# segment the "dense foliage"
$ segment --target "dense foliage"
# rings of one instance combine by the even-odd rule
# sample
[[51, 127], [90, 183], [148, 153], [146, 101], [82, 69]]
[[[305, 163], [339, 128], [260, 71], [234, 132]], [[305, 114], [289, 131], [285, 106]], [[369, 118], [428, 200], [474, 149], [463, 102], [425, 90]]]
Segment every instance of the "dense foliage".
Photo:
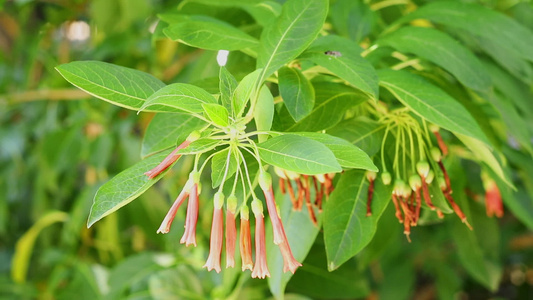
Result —
[[533, 293], [532, 247], [533, 211], [533, 22], [533, 6], [525, 2], [292, 0], [286, 1], [233, 0], [137, 1], [80, 0], [55, 2], [7, 1], [0, 12], [0, 80], [1, 94], [0, 198], [0, 289], [8, 298], [167, 299], [260, 299], [269, 297], [298, 299], [379, 298], [385, 299], [526, 298]]

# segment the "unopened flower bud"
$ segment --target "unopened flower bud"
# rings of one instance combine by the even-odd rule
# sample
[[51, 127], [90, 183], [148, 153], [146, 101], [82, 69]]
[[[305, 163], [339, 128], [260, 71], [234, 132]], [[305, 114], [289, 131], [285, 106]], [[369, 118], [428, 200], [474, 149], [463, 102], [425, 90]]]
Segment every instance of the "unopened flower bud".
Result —
[[432, 147], [430, 150], [430, 154], [432, 158], [435, 162], [437, 162], [441, 161], [442, 157], [442, 154], [439, 148], [436, 147]]
[[418, 173], [421, 177], [425, 178], [427, 177], [430, 170], [430, 166], [428, 162], [424, 160], [422, 160], [417, 163], [416, 168]]
[[421, 179], [419, 175], [414, 174], [410, 176], [409, 180], [409, 184], [412, 190], [415, 191], [419, 190], [421, 188], [422, 184]]
[[392, 178], [391, 173], [387, 172], [383, 172], [385, 173], [382, 173], [381, 178], [385, 186], [386, 185], [390, 185], [392, 180]]
[[270, 174], [263, 170], [262, 169], [259, 175], [259, 184], [262, 190], [265, 191], [269, 190], [271, 188], [272, 184], [272, 178]]
[[257, 198], [253, 200], [251, 204], [254, 215], [263, 215], [263, 206], [262, 202], [258, 199]]
[[366, 173], [365, 174], [368, 181], [374, 181], [376, 179], [377, 175], [377, 173], [372, 171], [366, 171]]
[[445, 190], [447, 189], [447, 185], [444, 177], [442, 176], [437, 176], [437, 182], [441, 190]]
[[224, 192], [218, 191], [220, 192], [215, 193], [214, 198], [214, 205], [215, 209], [221, 209], [223, 206], [225, 197], [223, 193]]
[[435, 172], [432, 170], [431, 169], [428, 173], [427, 178], [426, 176], [425, 181], [427, 184], [431, 184], [434, 179], [435, 175]]
[[437, 125], [433, 124], [429, 124], [429, 130], [432, 132], [438, 132], [440, 129], [441, 128]]
[[234, 193], [227, 198], [227, 210], [234, 214], [236, 213], [236, 209], [238, 204], [238, 199]]
[[406, 186], [405, 182], [401, 179], [397, 178], [394, 183], [393, 193], [397, 195], [402, 195], [404, 194], [405, 186]]

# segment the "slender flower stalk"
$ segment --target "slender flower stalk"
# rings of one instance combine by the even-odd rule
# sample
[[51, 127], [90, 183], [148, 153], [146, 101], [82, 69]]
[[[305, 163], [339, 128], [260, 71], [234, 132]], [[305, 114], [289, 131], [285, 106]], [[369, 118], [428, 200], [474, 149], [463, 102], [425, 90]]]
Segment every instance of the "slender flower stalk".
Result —
[[214, 205], [213, 218], [211, 231], [210, 244], [210, 250], [208, 258], [204, 266], [203, 267], [207, 268], [209, 272], [214, 269], [219, 274], [221, 270], [220, 262], [223, 240], [223, 214], [222, 209], [224, 202], [224, 195], [220, 192], [215, 193]]
[[266, 251], [265, 232], [263, 210], [262, 203], [257, 199], [252, 200], [252, 210], [254, 214], [256, 222], [255, 233], [255, 238], [256, 260], [252, 273], [252, 278], [259, 278], [263, 279], [266, 277], [270, 277], [270, 275], [267, 264]]
[[194, 183], [190, 193], [187, 211], [185, 227], [185, 231], [179, 243], [185, 243], [186, 246], [193, 245], [196, 247], [196, 235], [195, 237], [196, 230], [196, 226], [198, 215], [198, 183]]
[[236, 233], [236, 229], [235, 216], [237, 204], [237, 199], [235, 195], [230, 195], [227, 200], [226, 221], [226, 233], [225, 237], [226, 241], [226, 268], [235, 266], [234, 253], [235, 255]]
[[242, 264], [242, 271], [248, 269], [252, 271], [253, 270], [252, 251], [251, 238], [251, 234], [249, 218], [249, 211], [248, 206], [244, 205], [240, 211], [240, 249]]

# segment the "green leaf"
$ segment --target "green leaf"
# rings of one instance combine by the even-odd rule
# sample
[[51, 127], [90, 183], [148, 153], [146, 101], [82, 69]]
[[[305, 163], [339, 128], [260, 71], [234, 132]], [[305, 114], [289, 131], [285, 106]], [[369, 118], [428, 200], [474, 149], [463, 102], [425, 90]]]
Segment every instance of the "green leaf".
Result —
[[[316, 102], [314, 107], [310, 114], [297, 123], [284, 124], [285, 131], [318, 131], [330, 128], [342, 120], [346, 110], [362, 103], [368, 99], [363, 94], [347, 85], [329, 82], [319, 82], [314, 84]], [[282, 116], [284, 121], [289, 120], [289, 116]]]
[[403, 23], [418, 19], [428, 19], [433, 22], [447, 26], [451, 28], [463, 30], [471, 34], [490, 40], [495, 44], [501, 45], [507, 51], [530, 61], [533, 61], [533, 51], [530, 50], [533, 43], [533, 33], [514, 20], [498, 12], [486, 8], [480, 5], [472, 3], [465, 3], [454, 1], [438, 1], [423, 6], [398, 21], [398, 23]]
[[163, 82], [149, 74], [136, 70], [98, 61], [77, 61], [57, 66], [56, 69], [65, 79], [75, 86], [96, 97], [115, 105], [134, 110], [138, 110], [144, 103], [147, 98], [159, 89], [165, 86]]
[[218, 104], [209, 103], [207, 104], [202, 104], [202, 106], [204, 110], [204, 112], [208, 118], [210, 120], [216, 125], [223, 127], [225, 127], [229, 125], [229, 113], [227, 109], [223, 106]]
[[[268, 131], [271, 129], [274, 113], [274, 100], [272, 95], [270, 91], [267, 86], [263, 85], [260, 91], [254, 111], [254, 118], [257, 131]], [[258, 137], [258, 141], [261, 142], [266, 141], [268, 135], [260, 134]]]
[[168, 150], [156, 154], [141, 161], [129, 168], [121, 172], [99, 188], [94, 198], [87, 226], [90, 227], [99, 220], [131, 202], [159, 180], [171, 167], [169, 167], [156, 177], [150, 180], [144, 173], [156, 167], [172, 150]]
[[376, 43], [381, 46], [390, 46], [403, 53], [411, 53], [428, 60], [434, 63], [452, 74], [464, 85], [474, 90], [481, 91], [488, 91], [491, 86], [491, 79], [480, 61], [470, 51], [448, 35], [435, 29], [419, 27], [404, 27], [379, 39]]
[[238, 157], [239, 161], [237, 161], [236, 155], [232, 154], [230, 156], [229, 166], [226, 166], [229, 148], [229, 147], [214, 155], [211, 161], [211, 168], [212, 172], [211, 173], [212, 187], [215, 188], [221, 184], [226, 168], [228, 168], [227, 175], [226, 179], [231, 178], [232, 175], [236, 173], [237, 168], [241, 161], [241, 157]]
[[477, 203], [466, 201], [466, 196], [462, 193], [454, 193], [454, 197], [467, 217], [474, 230], [469, 230], [458, 218], [454, 218], [448, 231], [452, 233], [453, 240], [457, 248], [457, 253], [462, 264], [468, 273], [478, 282], [493, 292], [497, 290], [502, 276], [502, 267], [499, 258], [499, 244], [500, 234], [496, 219], [485, 217], [485, 212], [482, 206]]
[[253, 72], [245, 76], [238, 85], [234, 93], [233, 102], [233, 112], [236, 117], [240, 117], [243, 113], [246, 106], [256, 86], [260, 75], [263, 69], [258, 69]]
[[[302, 55], [301, 59], [307, 59], [318, 65], [323, 67], [333, 74], [344, 80], [354, 87], [360, 90], [373, 99], [377, 99], [379, 95], [378, 77], [374, 68], [367, 60], [360, 56], [359, 46], [348, 39], [330, 35], [322, 37], [316, 40], [306, 52]], [[328, 51], [335, 51], [340, 53], [337, 55], [329, 55], [325, 53]]]
[[221, 66], [219, 76], [219, 86], [221, 102], [224, 107], [229, 111], [233, 113], [232, 105], [232, 101], [234, 94], [236, 88], [238, 84], [232, 74], [223, 66]]
[[260, 78], [261, 82], [272, 74], [282, 66], [294, 59], [306, 49], [316, 37], [323, 25], [327, 15], [328, 7], [328, 0], [289, 0], [283, 5], [281, 14], [276, 20], [265, 27], [261, 35], [257, 61], [257, 68], [264, 68]]
[[154, 116], [147, 128], [142, 142], [141, 157], [143, 158], [163, 150], [173, 147], [182, 143], [192, 131], [197, 130], [206, 125], [205, 122], [193, 116], [183, 113], [173, 113], [169, 114], [159, 113]]
[[328, 270], [334, 270], [363, 249], [372, 239], [376, 231], [377, 224], [383, 212], [390, 201], [391, 197], [392, 185], [384, 186], [381, 180], [376, 180], [372, 204], [372, 216], [366, 217], [366, 210], [368, 182], [365, 175], [365, 171], [359, 170], [354, 170], [343, 173], [328, 201], [326, 202], [324, 220], [323, 218], [324, 234], [324, 238], [328, 260]]
[[139, 110], [141, 111], [148, 107], [153, 106], [160, 107], [161, 110], [167, 112], [179, 112], [202, 113], [203, 109], [202, 104], [213, 103], [217, 103], [216, 99], [211, 94], [200, 88], [193, 85], [181, 83], [175, 83], [162, 88], [150, 96]]
[[[290, 244], [291, 250], [296, 260], [302, 263], [312, 247], [319, 232], [319, 227], [313, 224], [307, 210], [297, 211], [292, 208], [292, 203], [289, 198], [288, 194], [283, 195], [277, 194], [276, 196], [277, 202], [280, 206], [281, 217], [288, 240]], [[268, 266], [271, 276], [268, 280], [268, 283], [273, 295], [278, 298], [283, 296], [286, 285], [293, 276], [291, 272], [283, 273], [283, 258], [278, 246], [273, 243], [267, 243], [267, 258]], [[272, 231], [267, 228], [267, 241], [272, 239]], [[270, 221], [267, 226], [271, 227]]]
[[190, 143], [186, 148], [181, 149], [176, 153], [178, 154], [185, 155], [198, 154], [203, 153], [209, 151], [213, 149], [220, 144], [221, 144], [221, 140], [208, 138], [200, 138]]
[[359, 118], [354, 118], [341, 122], [334, 127], [327, 130], [327, 133], [344, 139], [350, 142], [360, 148], [371, 157], [380, 150], [386, 126], [368, 118], [364, 117], [357, 117]]
[[315, 99], [314, 91], [313, 87], [307, 78], [303, 75], [301, 71], [295, 68], [283, 67], [278, 71], [279, 91], [285, 105], [291, 115], [295, 121], [299, 121], [304, 117], [310, 114], [314, 105]]
[[417, 114], [428, 121], [457, 134], [462, 134], [471, 137], [488, 144], [488, 140], [476, 122], [465, 108], [453, 98], [437, 87], [420, 77], [416, 75], [403, 71], [381, 70], [377, 72], [380, 78], [380, 85], [388, 90], [401, 102], [412, 110]]
[[339, 34], [352, 40], [358, 43], [362, 41], [365, 37], [369, 35], [378, 18], [378, 11], [374, 11], [369, 7], [369, 3], [363, 1], [341, 0], [332, 4], [330, 15], [330, 19], [335, 29]]
[[495, 157], [490, 148], [484, 144], [480, 143], [474, 139], [470, 137], [464, 135], [456, 134], [456, 135], [466, 147], [470, 149], [474, 156], [479, 160], [485, 163], [497, 176], [511, 187], [513, 187], [512, 183], [508, 180], [497, 158]]
[[186, 20], [173, 24], [163, 30], [164, 34], [172, 40], [179, 41], [190, 46], [210, 50], [227, 50], [231, 51], [254, 47], [258, 45], [258, 40], [229, 24], [217, 19], [206, 16], [191, 16]]
[[293, 134], [295, 134], [309, 138], [322, 143], [332, 151], [340, 165], [345, 168], [353, 168], [369, 170], [376, 172], [378, 172], [378, 170], [368, 155], [360, 149], [349, 142], [343, 139], [323, 133], [303, 132], [298, 132]]
[[281, 168], [287, 170], [302, 174], [312, 175], [336, 172], [340, 172], [342, 169], [338, 163], [334, 155], [327, 147], [320, 143], [310, 139], [296, 135], [290, 134], [274, 137], [264, 142], [257, 145], [261, 159], [267, 163]]

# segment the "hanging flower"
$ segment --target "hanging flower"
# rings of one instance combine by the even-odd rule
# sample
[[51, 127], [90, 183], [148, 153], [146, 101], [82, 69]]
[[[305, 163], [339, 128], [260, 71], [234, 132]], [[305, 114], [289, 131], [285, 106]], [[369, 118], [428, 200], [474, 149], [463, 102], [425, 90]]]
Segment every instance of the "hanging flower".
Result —
[[208, 258], [204, 266], [203, 267], [207, 268], [209, 272], [214, 269], [219, 274], [221, 270], [220, 264], [220, 260], [222, 248], [223, 238], [223, 214], [222, 209], [224, 202], [224, 196], [221, 192], [217, 192], [214, 197], [214, 206], [212, 226], [211, 230], [210, 245], [210, 250]]
[[235, 216], [237, 205], [237, 197], [234, 195], [230, 195], [227, 200], [226, 221], [226, 236], [225, 234], [226, 242], [226, 268], [230, 267], [234, 267], [235, 263], [234, 259], [236, 239], [236, 229]]
[[257, 199], [252, 200], [252, 210], [254, 214], [256, 222], [255, 233], [255, 240], [256, 258], [255, 265], [252, 272], [252, 278], [259, 278], [263, 279], [266, 277], [270, 277], [270, 275], [267, 264], [265, 234], [264, 220], [262, 203]]
[[198, 215], [198, 183], [195, 183], [192, 188], [190, 193], [186, 216], [185, 231], [179, 243], [185, 243], [186, 246], [193, 245], [196, 247], [196, 227]]
[[502, 198], [498, 187], [495, 181], [491, 178], [486, 175], [482, 174], [483, 183], [485, 190], [486, 212], [487, 216], [491, 217], [495, 216], [499, 218], [503, 217], [504, 213]]
[[240, 219], [241, 223], [240, 228], [240, 249], [242, 264], [242, 271], [245, 271], [246, 269], [253, 270], [252, 252], [251, 237], [250, 225], [249, 220], [249, 211], [248, 206], [244, 205], [240, 211]]

